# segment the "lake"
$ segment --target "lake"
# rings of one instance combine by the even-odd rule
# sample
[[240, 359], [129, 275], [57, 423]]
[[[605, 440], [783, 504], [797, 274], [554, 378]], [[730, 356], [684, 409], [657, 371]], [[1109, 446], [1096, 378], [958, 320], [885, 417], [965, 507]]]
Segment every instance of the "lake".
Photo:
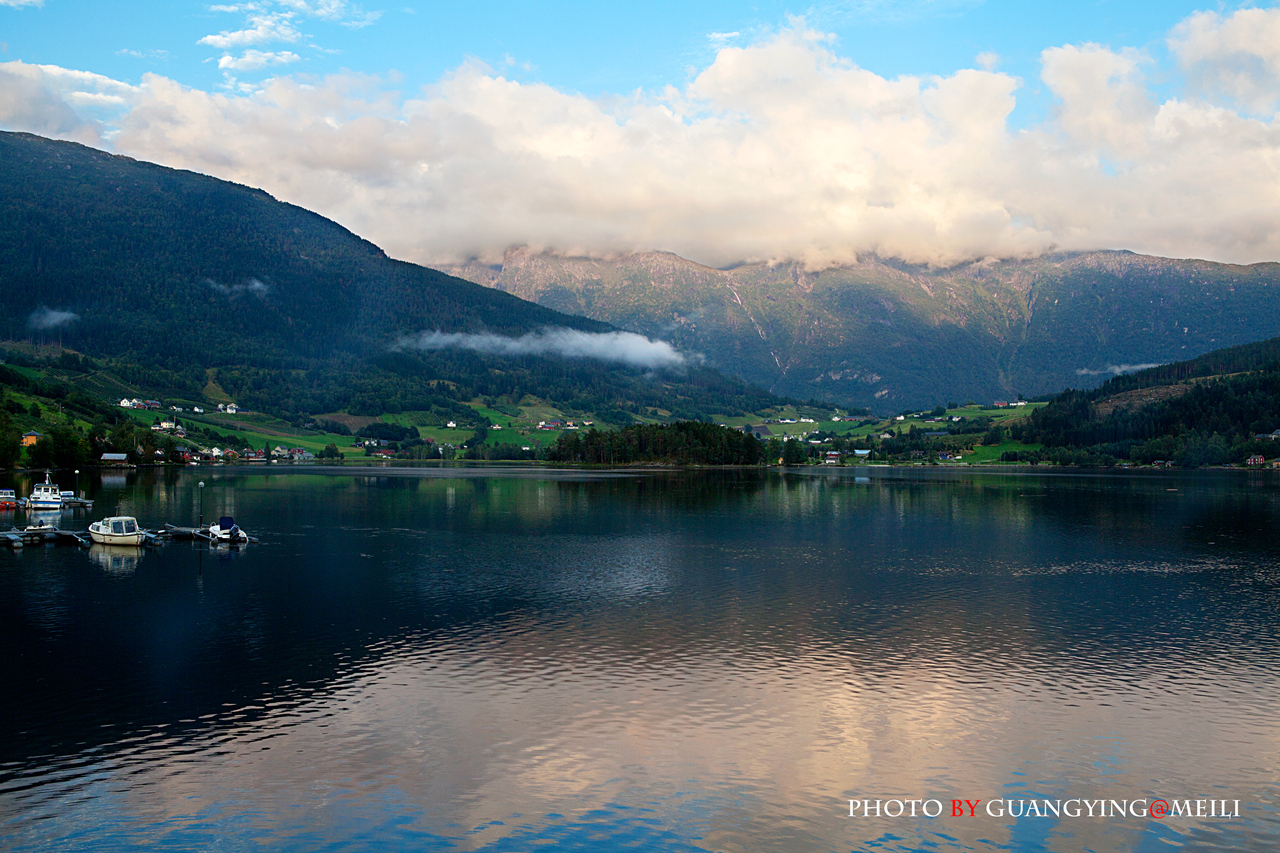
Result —
[[132, 514], [147, 528], [230, 514], [262, 541], [231, 552], [180, 542], [132, 553], [47, 546], [0, 554], [0, 847], [11, 850], [770, 850], [1267, 851], [1280, 848], [1280, 472], [1011, 473], [905, 469], [602, 472], [443, 467], [426, 469], [196, 469], [79, 475], [96, 508], [62, 516], [68, 530], [108, 514]]

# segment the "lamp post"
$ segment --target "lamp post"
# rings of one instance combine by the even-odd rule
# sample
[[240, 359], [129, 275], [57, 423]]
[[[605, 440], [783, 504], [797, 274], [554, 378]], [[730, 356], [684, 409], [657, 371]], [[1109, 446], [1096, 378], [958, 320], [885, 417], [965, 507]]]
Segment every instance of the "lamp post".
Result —
[[205, 484], [202, 480], [198, 484], [199, 506], [199, 516], [198, 529], [203, 528], [203, 489]]
[[75, 488], [77, 497], [83, 498], [83, 494], [79, 491], [79, 470], [75, 468]]

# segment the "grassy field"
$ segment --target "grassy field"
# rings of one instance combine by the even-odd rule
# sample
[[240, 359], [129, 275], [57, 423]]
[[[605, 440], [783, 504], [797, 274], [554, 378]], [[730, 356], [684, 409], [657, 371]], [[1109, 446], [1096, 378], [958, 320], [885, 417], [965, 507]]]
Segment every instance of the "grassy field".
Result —
[[[275, 419], [248, 413], [239, 413], [233, 416], [207, 412], [201, 415], [184, 412], [176, 414], [179, 421], [189, 429], [194, 425], [214, 429], [220, 434], [234, 437], [238, 443], [237, 447], [246, 446], [256, 449], [281, 445], [292, 448], [301, 448], [316, 453], [332, 442], [345, 453], [363, 456], [363, 449], [351, 449], [352, 437], [328, 433], [300, 432]], [[131, 418], [144, 425], [151, 425], [157, 418], [166, 419], [176, 413], [150, 410], [120, 409]], [[202, 438], [192, 437], [187, 440], [192, 445], [203, 445], [209, 443]]]
[[1015, 453], [1040, 450], [1044, 446], [1039, 444], [1024, 444], [1013, 441], [1007, 441], [997, 445], [989, 446], [981, 445], [975, 446], [973, 453], [964, 455], [961, 461], [971, 464], [988, 464], [999, 461], [1004, 453]]
[[[316, 416], [317, 421], [332, 420], [354, 431], [377, 420], [415, 429], [421, 438], [443, 445], [460, 446], [474, 438], [475, 426], [483, 417], [491, 424], [485, 440], [488, 445], [506, 444], [543, 450], [569, 431], [538, 429], [539, 422], [553, 421], [572, 422], [583, 430], [616, 428], [582, 412], [567, 412], [539, 398], [527, 397], [514, 406], [477, 399], [467, 404], [474, 415], [459, 414], [445, 417], [428, 411], [412, 411], [371, 418], [338, 413]], [[773, 436], [806, 439], [817, 433], [857, 438], [884, 432], [908, 432], [912, 427], [925, 431], [944, 431], [955, 424], [950, 418], [987, 418], [997, 426], [1024, 418], [1044, 403], [1032, 403], [1022, 407], [994, 409], [974, 405], [949, 409], [940, 421], [924, 413], [874, 420], [857, 416], [830, 419], [839, 409], [804, 406], [779, 408], [744, 416], [713, 416], [710, 420], [732, 427], [766, 425]], [[281, 419], [250, 411], [229, 415], [212, 410], [198, 415], [190, 411], [191, 403], [177, 402], [189, 411], [117, 409], [136, 422], [145, 426], [175, 416], [189, 429], [206, 427], [231, 441], [211, 440], [194, 432], [185, 442], [196, 447], [228, 443], [234, 448], [297, 447], [317, 453], [330, 443], [351, 458], [365, 460], [363, 448], [352, 447], [359, 439], [351, 435], [300, 429]], [[7, 395], [27, 409], [35, 401], [44, 412], [38, 419], [24, 412], [14, 415], [14, 423], [24, 431], [32, 429], [43, 432], [62, 419], [56, 402], [10, 390]], [[116, 380], [109, 387], [89, 387], [83, 376], [74, 379], [55, 368], [36, 369], [10, 365], [17, 372], [31, 378], [68, 379], [96, 396], [136, 396]], [[998, 460], [1002, 453], [1030, 449], [1010, 441], [995, 447], [980, 447], [964, 461], [981, 464]], [[639, 423], [667, 422], [671, 413], [654, 410], [635, 417]], [[87, 431], [91, 424], [77, 419], [74, 425]], [[451, 418], [458, 424], [452, 428], [446, 426]], [[215, 377], [209, 376], [210, 385], [216, 386]]]

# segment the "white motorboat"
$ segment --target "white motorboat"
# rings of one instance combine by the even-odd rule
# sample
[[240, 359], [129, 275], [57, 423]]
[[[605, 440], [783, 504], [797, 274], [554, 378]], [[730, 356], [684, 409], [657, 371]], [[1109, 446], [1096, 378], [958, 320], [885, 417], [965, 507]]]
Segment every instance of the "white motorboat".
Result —
[[26, 501], [26, 508], [34, 511], [47, 510], [60, 510], [62, 506], [62, 493], [58, 486], [51, 482], [51, 472], [46, 471], [46, 479], [44, 483], [35, 485], [32, 493]]
[[27, 525], [23, 530], [29, 534], [57, 532], [60, 515], [54, 512], [45, 511], [43, 512], [29, 512], [27, 516]]
[[89, 526], [89, 535], [93, 542], [105, 545], [120, 545], [137, 546], [143, 543], [145, 536], [145, 532], [139, 528], [134, 517], [120, 516], [106, 518], [100, 521], [94, 522]]
[[62, 490], [61, 495], [63, 509], [86, 508], [92, 508], [93, 500], [86, 499], [82, 497], [77, 496], [75, 492], [70, 490]]
[[229, 516], [222, 516], [218, 522], [209, 526], [207, 533], [212, 542], [218, 544], [243, 544], [249, 541], [248, 535], [238, 527], [233, 518]]

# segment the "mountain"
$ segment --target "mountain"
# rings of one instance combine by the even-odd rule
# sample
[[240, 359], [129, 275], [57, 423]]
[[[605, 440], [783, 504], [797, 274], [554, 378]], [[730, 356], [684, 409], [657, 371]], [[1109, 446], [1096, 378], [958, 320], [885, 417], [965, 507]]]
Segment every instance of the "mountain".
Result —
[[278, 201], [259, 190], [28, 134], [0, 132], [0, 325], [0, 340], [21, 353], [38, 344], [58, 346], [102, 360], [125, 382], [154, 394], [195, 402], [224, 400], [289, 417], [302, 413], [434, 411], [440, 420], [474, 397], [520, 399], [528, 394], [590, 412], [609, 410], [619, 422], [629, 421], [622, 411], [660, 410], [689, 416], [773, 405], [778, 399], [702, 366], [666, 371], [593, 359], [531, 354], [502, 356], [455, 348], [417, 349], [404, 343], [425, 332], [518, 337], [552, 327], [590, 335], [613, 331], [607, 323], [566, 314], [426, 268], [388, 258], [379, 248], [317, 214]]
[[1196, 260], [1172, 260], [1119, 251], [1072, 253], [933, 269], [869, 256], [857, 265], [811, 271], [796, 263], [748, 264], [721, 271], [660, 251], [600, 260], [512, 250], [500, 265], [474, 263], [441, 267], [451, 273], [558, 310], [576, 313], [644, 334], [666, 337], [682, 349], [704, 353], [709, 364], [780, 394], [890, 411], [967, 399], [980, 401], [1055, 393], [1067, 387], [1091, 387], [1118, 373], [1280, 334], [1280, 264], [1228, 265]]

